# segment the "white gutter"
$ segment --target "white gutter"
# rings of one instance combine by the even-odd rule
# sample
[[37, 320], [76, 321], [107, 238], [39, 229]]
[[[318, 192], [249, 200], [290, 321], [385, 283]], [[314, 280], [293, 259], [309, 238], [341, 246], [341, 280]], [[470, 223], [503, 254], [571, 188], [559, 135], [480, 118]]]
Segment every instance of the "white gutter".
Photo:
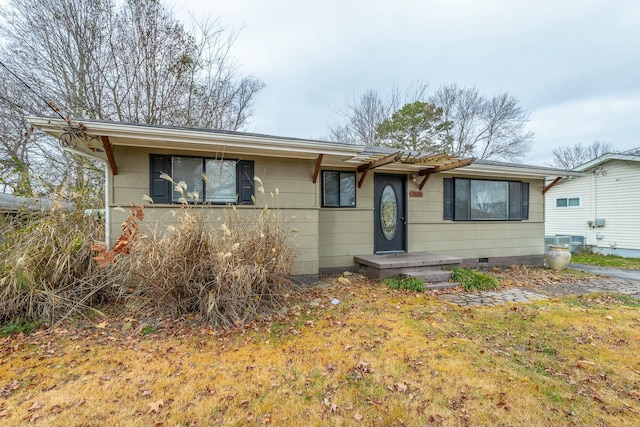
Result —
[[612, 160], [629, 161], [640, 161], [640, 156], [637, 155], [625, 154], [609, 153], [581, 165], [575, 168], [575, 170], [584, 171], [598, 165]]
[[574, 177], [586, 175], [581, 172], [572, 171], [524, 165], [510, 166], [512, 165], [492, 165], [473, 163], [472, 164], [451, 171], [451, 173], [468, 173], [490, 175], [502, 175], [527, 177], [554, 178], [559, 176], [563, 177], [576, 176]]
[[[290, 150], [307, 153], [331, 155], [354, 155], [359, 153], [363, 150], [363, 146], [328, 142], [270, 136], [266, 135], [219, 132], [204, 129], [178, 128], [149, 125], [137, 125], [108, 122], [80, 121], [86, 128], [86, 133], [109, 137], [112, 144], [148, 147], [160, 147], [165, 143], [175, 143], [192, 144], [198, 146], [210, 146], [217, 143], [223, 145], [241, 148], [280, 151]], [[62, 129], [69, 127], [65, 120], [51, 118], [30, 117], [26, 119], [36, 127], [50, 134], [62, 133]], [[118, 139], [137, 140], [130, 143]]]

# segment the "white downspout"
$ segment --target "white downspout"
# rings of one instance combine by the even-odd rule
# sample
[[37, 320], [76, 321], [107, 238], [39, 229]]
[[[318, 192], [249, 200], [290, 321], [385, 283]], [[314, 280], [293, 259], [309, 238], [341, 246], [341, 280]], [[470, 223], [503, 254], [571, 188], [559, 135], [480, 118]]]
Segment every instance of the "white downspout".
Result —
[[[110, 228], [111, 230], [110, 221], [109, 196], [109, 173], [110, 167], [108, 161], [99, 159], [97, 159], [103, 163], [105, 167], [105, 182], [104, 186], [105, 200], [105, 246], [110, 250]], [[94, 157], [80, 151], [70, 150], [66, 150], [72, 153], [86, 157], [92, 160], [96, 160], [96, 157]]]
[[110, 231], [111, 227], [110, 220], [110, 209], [109, 204], [110, 200], [109, 195], [110, 193], [109, 188], [109, 166], [108, 162], [104, 162], [105, 170], [105, 182], [104, 186], [105, 200], [105, 244], [108, 251], [110, 248]]
[[595, 208], [596, 202], [594, 199], [594, 189], [596, 172], [595, 169], [594, 170], [591, 174], [590, 198], [591, 202], [590, 211], [590, 218], [588, 219], [595, 221]]

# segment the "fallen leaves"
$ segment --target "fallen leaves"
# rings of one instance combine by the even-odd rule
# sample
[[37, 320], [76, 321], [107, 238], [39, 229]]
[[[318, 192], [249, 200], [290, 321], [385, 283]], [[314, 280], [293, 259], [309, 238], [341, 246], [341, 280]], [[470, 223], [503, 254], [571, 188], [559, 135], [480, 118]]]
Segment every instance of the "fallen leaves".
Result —
[[164, 404], [165, 404], [163, 399], [158, 400], [149, 404], [148, 403], [149, 408], [148, 413], [158, 413], [163, 406], [164, 408]]
[[18, 388], [19, 386], [19, 382], [15, 380], [9, 384], [0, 388], [0, 397], [6, 397], [12, 394], [12, 392]]
[[105, 321], [95, 325], [96, 328], [101, 329], [106, 329], [106, 328], [108, 325], [109, 324]]
[[407, 384], [403, 383], [398, 383], [395, 385], [395, 389], [397, 392], [404, 393], [408, 391], [408, 387]]
[[579, 368], [583, 368], [586, 366], [596, 366], [596, 363], [586, 360], [578, 360], [577, 365], [575, 365]]
[[342, 285], [346, 286], [351, 284], [351, 281], [345, 277], [339, 277], [337, 280], [338, 283]]
[[360, 360], [357, 364], [352, 370], [355, 379], [360, 379], [364, 378], [364, 376], [373, 372], [371, 368], [369, 363], [363, 360]]
[[[2, 341], [0, 377], [0, 425], [37, 424], [58, 425], [78, 413], [77, 425], [91, 424], [90, 414], [104, 414], [93, 423], [124, 424], [133, 413], [141, 425], [248, 425], [259, 426], [303, 424], [326, 425], [476, 425], [517, 425], [529, 402], [556, 407], [542, 418], [531, 418], [531, 424], [567, 425], [564, 410], [575, 408], [574, 424], [586, 424], [595, 413], [606, 417], [606, 425], [632, 424], [640, 403], [640, 364], [630, 363], [638, 338], [639, 316], [621, 307], [584, 311], [558, 300], [533, 306], [470, 308], [449, 307], [428, 295], [400, 294], [350, 276], [352, 284], [348, 289], [331, 281], [330, 287], [299, 294], [292, 290], [289, 312], [244, 327], [219, 330], [197, 325], [193, 319], [167, 319], [126, 312], [119, 317], [109, 314], [79, 328], [69, 321], [38, 334]], [[146, 337], [122, 327], [129, 323], [137, 332], [144, 323], [161, 325], [161, 333]], [[98, 400], [92, 390], [107, 390], [110, 399]], [[333, 297], [343, 301], [335, 307], [328, 303]], [[467, 379], [482, 376], [482, 386]], [[616, 364], [622, 353], [626, 364]], [[605, 321], [609, 314], [616, 322]]]

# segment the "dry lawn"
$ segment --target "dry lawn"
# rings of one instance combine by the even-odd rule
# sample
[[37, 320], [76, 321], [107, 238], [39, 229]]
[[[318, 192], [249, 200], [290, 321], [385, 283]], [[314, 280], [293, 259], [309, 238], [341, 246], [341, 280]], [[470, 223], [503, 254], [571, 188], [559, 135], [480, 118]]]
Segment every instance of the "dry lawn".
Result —
[[451, 305], [433, 295], [394, 291], [353, 276], [351, 286], [332, 280], [323, 286], [294, 293], [288, 298], [289, 313], [235, 330], [217, 330], [199, 326], [194, 318], [177, 320], [131, 318], [131, 313], [120, 312], [90, 319], [77, 319], [31, 334], [0, 338], [0, 425], [121, 425], [125, 426], [300, 425], [638, 425], [640, 418], [640, 314], [637, 300], [603, 295], [547, 301], [534, 304], [467, 309]]

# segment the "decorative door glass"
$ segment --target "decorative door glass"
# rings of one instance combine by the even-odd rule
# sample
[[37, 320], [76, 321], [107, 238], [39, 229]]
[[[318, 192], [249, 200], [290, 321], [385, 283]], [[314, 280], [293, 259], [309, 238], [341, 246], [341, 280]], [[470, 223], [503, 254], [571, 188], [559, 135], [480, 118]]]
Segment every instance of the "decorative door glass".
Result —
[[397, 230], [398, 206], [397, 196], [392, 186], [390, 185], [386, 185], [382, 192], [382, 195], [380, 201], [380, 213], [381, 211], [380, 219], [383, 236], [389, 241], [393, 239]]

